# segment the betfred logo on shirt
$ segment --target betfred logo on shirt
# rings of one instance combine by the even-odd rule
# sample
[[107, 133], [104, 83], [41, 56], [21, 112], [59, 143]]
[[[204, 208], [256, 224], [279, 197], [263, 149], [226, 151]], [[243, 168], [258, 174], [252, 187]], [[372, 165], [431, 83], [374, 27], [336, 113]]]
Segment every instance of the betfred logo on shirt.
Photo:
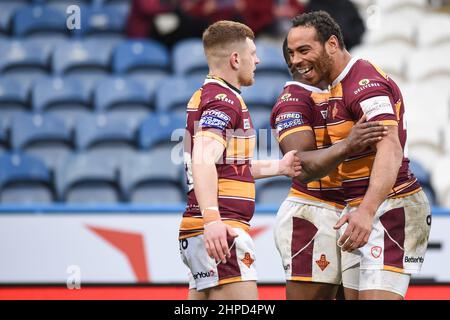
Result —
[[215, 128], [221, 130], [225, 130], [227, 126], [231, 119], [232, 118], [225, 113], [225, 112], [217, 110], [208, 110], [204, 111], [200, 119], [199, 125], [203, 128]]
[[275, 121], [276, 123], [276, 127], [278, 132], [294, 127], [299, 126], [303, 124], [303, 118], [301, 113], [299, 112], [290, 112], [288, 113], [284, 113], [277, 116]]

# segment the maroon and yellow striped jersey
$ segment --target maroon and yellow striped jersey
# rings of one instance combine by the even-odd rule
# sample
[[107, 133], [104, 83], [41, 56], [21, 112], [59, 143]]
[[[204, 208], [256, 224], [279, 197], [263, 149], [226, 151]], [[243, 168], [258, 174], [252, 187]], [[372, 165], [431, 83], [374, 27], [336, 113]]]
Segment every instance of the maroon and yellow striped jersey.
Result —
[[[407, 135], [404, 115], [405, 109], [401, 92], [395, 82], [376, 66], [365, 60], [352, 58], [346, 67], [331, 85], [327, 123], [328, 132], [334, 144], [347, 137], [352, 127], [365, 114], [368, 121], [380, 121], [387, 125], [398, 126], [398, 135], [402, 148], [405, 149]], [[356, 205], [361, 202], [369, 186], [369, 180], [376, 153], [375, 148], [368, 148], [362, 152], [352, 155], [343, 162], [339, 167], [346, 202], [351, 205]], [[405, 151], [403, 159], [395, 184], [389, 197], [403, 196], [414, 193], [420, 190], [420, 185], [409, 169], [409, 161]]]
[[208, 136], [222, 143], [225, 149], [221, 158], [216, 164], [218, 179], [218, 204], [222, 220], [226, 223], [248, 230], [249, 222], [253, 215], [255, 203], [255, 185], [251, 170], [251, 160], [253, 156], [256, 136], [248, 109], [240, 95], [240, 91], [220, 78], [208, 76], [201, 88], [194, 93], [187, 106], [187, 116], [186, 133], [184, 141], [184, 158], [188, 185], [187, 204], [180, 227], [180, 238], [185, 238], [195, 236], [203, 232], [203, 220], [195, 194], [192, 175], [191, 156], [195, 136]]
[[[326, 126], [326, 116], [328, 109], [328, 101], [330, 94], [328, 91], [324, 90], [294, 81], [287, 82], [272, 111], [271, 116], [271, 127], [275, 130], [278, 142], [280, 142], [289, 135], [301, 131], [308, 130], [314, 132], [317, 149], [322, 149], [331, 146], [331, 140], [328, 134]], [[292, 180], [292, 186], [288, 197], [296, 199], [310, 200], [324, 202], [336, 207], [343, 208], [344, 204], [342, 185], [337, 169], [335, 169], [322, 179], [305, 184], [300, 183], [295, 179]]]

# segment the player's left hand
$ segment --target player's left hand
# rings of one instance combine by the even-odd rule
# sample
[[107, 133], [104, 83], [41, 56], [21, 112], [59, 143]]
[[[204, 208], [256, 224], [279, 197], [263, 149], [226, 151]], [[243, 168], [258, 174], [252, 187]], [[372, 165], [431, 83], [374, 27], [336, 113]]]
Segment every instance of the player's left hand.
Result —
[[339, 238], [338, 243], [342, 250], [350, 252], [363, 246], [368, 242], [371, 231], [372, 231], [373, 215], [369, 212], [360, 208], [357, 209], [342, 216], [334, 227], [337, 230], [342, 227], [345, 223], [349, 223], [343, 235]]
[[297, 151], [296, 150], [292, 150], [288, 152], [287, 152], [279, 162], [280, 166], [280, 170], [281, 174], [292, 178], [297, 176], [300, 175], [301, 171], [300, 158], [296, 155]]

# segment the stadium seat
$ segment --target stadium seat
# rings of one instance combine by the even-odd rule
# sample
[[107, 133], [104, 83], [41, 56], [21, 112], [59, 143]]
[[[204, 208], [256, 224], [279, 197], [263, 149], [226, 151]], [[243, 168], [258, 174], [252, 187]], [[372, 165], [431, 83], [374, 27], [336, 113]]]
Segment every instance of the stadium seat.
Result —
[[0, 34], [9, 34], [11, 29], [11, 22], [15, 11], [23, 6], [25, 2], [17, 1], [11, 2], [13, 1], [6, 2], [0, 1]]
[[145, 91], [150, 93], [149, 104], [150, 102], [150, 109], [154, 110], [156, 109], [155, 102], [156, 90], [165, 80], [168, 77], [166, 73], [152, 72], [151, 73], [145, 74], [137, 73], [139, 74], [130, 74], [124, 77], [125, 79], [129, 79], [140, 84], [140, 85], [145, 87]]
[[96, 155], [92, 154], [79, 153], [70, 157], [58, 168], [57, 173], [56, 180], [59, 199], [68, 203], [85, 204], [93, 204], [116, 203], [122, 199], [118, 182], [118, 178], [116, 169], [114, 165], [107, 161], [100, 161]]
[[409, 12], [402, 15], [389, 13], [381, 14], [377, 16], [378, 19], [371, 28], [369, 28], [364, 36], [364, 44], [373, 46], [376, 45], [383, 45], [390, 42], [403, 42], [404, 44], [415, 45], [416, 39], [416, 27], [417, 29], [416, 21], [411, 17]]
[[[177, 143], [180, 137], [184, 136], [184, 134], [186, 123], [186, 116], [171, 115], [173, 116], [156, 114], [150, 116], [141, 123], [138, 134], [139, 144], [139, 148], [146, 150], [154, 147], [159, 144], [168, 144], [173, 145]], [[175, 141], [171, 140], [173, 136]]]
[[36, 35], [32, 37], [28, 37], [22, 41], [24, 41], [24, 42], [34, 46], [40, 47], [45, 53], [46, 57], [50, 57], [56, 47], [62, 43], [67, 41], [67, 37], [63, 35]]
[[428, 47], [444, 45], [450, 44], [450, 16], [446, 13], [430, 13], [432, 14], [425, 15], [420, 23], [418, 28], [417, 41], [418, 45], [424, 47]]
[[134, 157], [130, 157], [125, 161], [121, 165], [120, 175], [122, 188], [127, 200], [134, 203], [143, 203], [159, 204], [178, 203], [184, 200], [183, 193], [181, 187], [181, 174], [182, 166], [174, 163], [171, 159], [171, 148], [162, 148], [149, 153], [142, 153]]
[[0, 80], [0, 118], [2, 121], [9, 122], [9, 119], [16, 114], [29, 110], [28, 91], [26, 87], [21, 84], [21, 83], [7, 77], [2, 77]]
[[129, 40], [118, 45], [114, 53], [113, 64], [114, 71], [121, 74], [128, 73], [150, 73], [154, 71], [168, 71], [170, 60], [169, 54], [166, 48], [161, 44], [155, 41], [149, 40]]
[[95, 89], [94, 102], [96, 112], [107, 112], [110, 114], [119, 114], [131, 121], [140, 122], [150, 113], [150, 99], [153, 93], [145, 86], [141, 85], [141, 83], [131, 79], [127, 79], [118, 77], [101, 80]]
[[62, 12], [46, 6], [38, 5], [33, 5], [31, 6], [26, 6], [17, 10], [13, 18], [13, 31], [16, 36], [25, 36], [39, 34], [67, 34], [68, 30], [66, 24], [66, 17]]
[[264, 109], [269, 112], [266, 114], [268, 119], [270, 115], [270, 112], [276, 101], [277, 96], [282, 90], [284, 85], [287, 78], [283, 77], [257, 77], [254, 84], [251, 86], [242, 88], [242, 96], [251, 113], [256, 109]]
[[41, 80], [35, 84], [32, 90], [32, 107], [35, 112], [48, 112], [56, 115], [61, 118], [68, 127], [72, 128], [79, 117], [90, 112], [90, 91], [82, 82], [76, 79], [65, 77], [48, 77]]
[[0, 119], [0, 155], [4, 153], [9, 147], [8, 135], [7, 132], [6, 127], [2, 119], [1, 121]]
[[382, 45], [371, 45], [373, 46], [366, 45], [355, 47], [351, 52], [353, 56], [356, 56], [367, 60], [379, 67], [386, 73], [395, 80], [399, 79], [403, 80], [405, 77], [406, 57], [415, 49], [411, 45], [404, 42], [390, 42]]
[[256, 199], [257, 203], [266, 204], [273, 204], [279, 206], [284, 200], [287, 196], [289, 192], [291, 186], [291, 182], [290, 178], [277, 176], [277, 177], [256, 180]]
[[3, 59], [0, 59], [0, 71], [3, 75], [20, 74], [26, 74], [27, 77], [31, 77], [36, 74], [45, 74], [49, 71], [48, 60], [49, 57], [47, 52], [39, 46], [35, 44], [31, 44], [20, 40], [15, 40], [11, 41], [5, 42], [0, 46], [0, 55]]
[[109, 36], [111, 37], [93, 35], [88, 38], [84, 38], [84, 42], [89, 45], [97, 45], [102, 47], [106, 52], [107, 50], [112, 57], [112, 54], [116, 49], [122, 42], [126, 41], [124, 37], [122, 36]]
[[443, 77], [450, 78], [450, 61], [448, 58], [450, 55], [450, 43], [438, 47], [428, 48], [414, 51], [408, 56], [406, 72], [407, 78], [410, 82], [426, 81], [430, 81], [437, 77]]
[[123, 157], [130, 153], [134, 152], [136, 144], [135, 135], [137, 127], [137, 123], [114, 115], [109, 116], [102, 114], [84, 117], [76, 124], [75, 143], [78, 150], [90, 150], [100, 161], [116, 163]]
[[98, 74], [102, 75], [109, 73], [110, 65], [109, 67], [111, 53], [108, 48], [96, 43], [79, 41], [68, 41], [57, 46], [53, 56], [53, 72], [59, 75], [66, 74]]
[[84, 6], [81, 10], [81, 28], [78, 30], [74, 30], [75, 35], [81, 34], [84, 38], [92, 35], [99, 36], [112, 36], [124, 34], [127, 18], [127, 13], [114, 6], [102, 5], [94, 5], [90, 6]]
[[446, 207], [450, 207], [450, 181], [447, 174], [445, 174], [450, 166], [450, 156], [445, 156], [447, 157], [442, 157], [435, 162], [431, 172], [431, 180], [433, 188], [437, 193], [437, 196], [439, 205]]
[[208, 74], [208, 67], [206, 59], [204, 53], [202, 42], [200, 39], [185, 39], [176, 43], [173, 49], [172, 54], [172, 62], [175, 74], [179, 76], [184, 75], [191, 75], [196, 74], [200, 75], [204, 77]]
[[281, 46], [279, 44], [275, 44], [269, 43], [265, 41], [257, 41], [255, 42], [256, 46], [256, 53], [261, 62], [256, 66], [255, 75], [260, 76], [264, 75], [267, 76], [290, 76], [289, 71], [286, 65], [284, 58], [282, 54]]
[[20, 150], [37, 157], [44, 161], [47, 167], [54, 169], [65, 156], [71, 152], [73, 148], [73, 144], [71, 132], [62, 120], [53, 115], [47, 115], [27, 113], [15, 116], [11, 126], [11, 147], [15, 150]]
[[422, 11], [428, 6], [428, 1], [426, 0], [377, 0], [373, 3], [377, 6], [384, 12], [391, 12], [398, 11], [410, 8]]
[[155, 104], [156, 110], [162, 113], [168, 112], [173, 113], [182, 114], [186, 113], [187, 104], [194, 93], [201, 86], [195, 78], [173, 77], [168, 77], [161, 83], [157, 89], [155, 99]]
[[43, 162], [36, 158], [19, 152], [20, 153], [6, 153], [0, 156], [0, 203], [14, 203], [18, 204], [31, 203], [48, 203], [52, 202], [54, 198], [54, 194], [52, 182], [52, 177], [49, 171]]

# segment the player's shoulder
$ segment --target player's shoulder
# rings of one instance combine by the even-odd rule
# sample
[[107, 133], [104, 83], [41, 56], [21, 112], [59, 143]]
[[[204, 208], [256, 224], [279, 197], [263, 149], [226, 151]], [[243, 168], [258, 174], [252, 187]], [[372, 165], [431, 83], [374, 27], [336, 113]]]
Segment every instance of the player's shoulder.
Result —
[[201, 91], [201, 98], [203, 107], [219, 107], [228, 108], [237, 112], [240, 112], [242, 109], [242, 102], [238, 95], [234, 93], [232, 89], [224, 85], [214, 82], [208, 82], [203, 85]]
[[383, 95], [387, 92], [389, 92], [393, 84], [391, 79], [377, 66], [368, 60], [358, 59], [351, 68], [348, 74], [342, 82], [343, 89], [345, 98], [348, 103], [359, 100], [370, 95], [374, 95], [378, 94]]
[[299, 83], [292, 81], [288, 81], [285, 85], [282, 92], [278, 97], [274, 106], [273, 110], [280, 110], [294, 106], [301, 107], [301, 106], [306, 107], [312, 107], [313, 103], [311, 99], [311, 91], [307, 89]]

